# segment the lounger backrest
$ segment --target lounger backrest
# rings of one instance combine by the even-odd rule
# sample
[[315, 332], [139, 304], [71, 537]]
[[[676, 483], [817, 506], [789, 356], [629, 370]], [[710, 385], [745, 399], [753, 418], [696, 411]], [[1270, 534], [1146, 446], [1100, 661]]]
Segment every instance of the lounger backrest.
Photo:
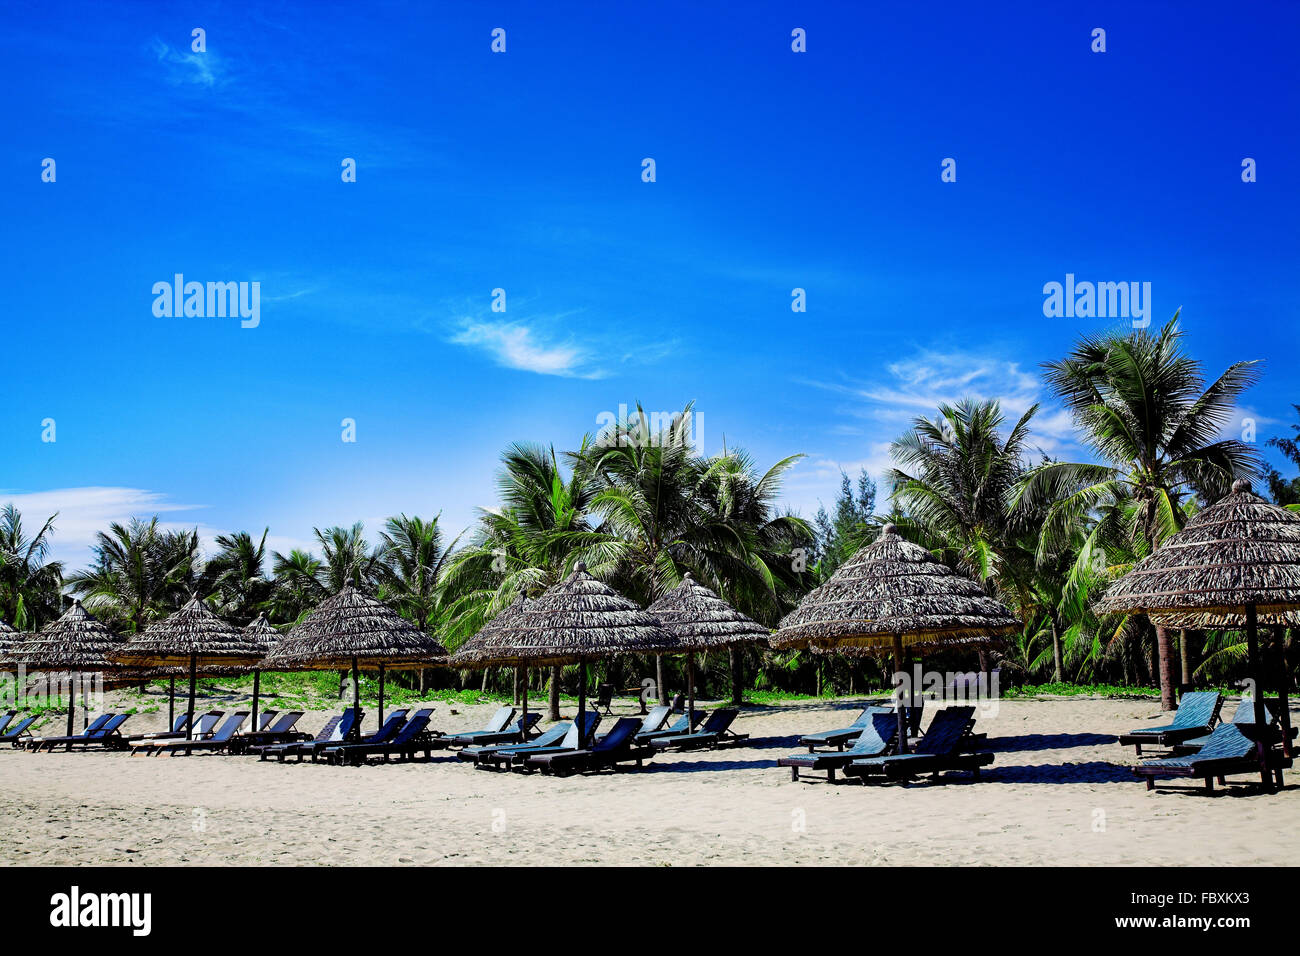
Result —
[[314, 738], [316, 742], [324, 742], [342, 738], [334, 736], [343, 719], [343, 715], [337, 715], [330, 718], [319, 733]]
[[101, 715], [89, 724], [82, 732], [82, 736], [98, 736], [105, 726], [115, 715], [110, 712]]
[[38, 719], [37, 716], [29, 716], [20, 721], [4, 735], [4, 739], [10, 739], [17, 738], [26, 731], [28, 727]]
[[347, 708], [331, 735], [330, 740], [342, 740], [349, 736], [364, 713], [356, 708]]
[[172, 733], [179, 733], [184, 730], [188, 723], [189, 716], [188, 712], [184, 712], [175, 717], [171, 729]]
[[647, 733], [657, 731], [663, 724], [667, 718], [670, 712], [670, 707], [663, 705], [652, 708], [642, 721], [638, 733]]
[[[1255, 724], [1254, 700], [1250, 697], [1243, 697], [1236, 708], [1231, 722], [1235, 724]], [[1264, 713], [1266, 721], [1271, 725], [1275, 717], [1264, 703]]]
[[196, 730], [195, 737], [202, 738], [211, 734], [225, 712], [221, 711], [214, 711], [200, 716], [196, 722]]
[[565, 721], [557, 724], [543, 732], [532, 742], [532, 746], [552, 746], [557, 745], [566, 738], [572, 727], [572, 722]]
[[274, 725], [267, 732], [273, 734], [281, 734], [289, 732], [293, 727], [304, 714], [304, 712], [298, 711], [291, 711], [281, 715]]
[[426, 729], [432, 717], [434, 709], [421, 709], [416, 712], [414, 716], [407, 720], [393, 739], [392, 744], [405, 744]]
[[525, 732], [531, 731], [540, 720], [542, 715], [538, 712], [528, 712], [515, 723], [522, 725], [521, 729]]
[[676, 733], [686, 733], [690, 728], [690, 719], [688, 715], [684, 715], [675, 721], [667, 728], [667, 732]]
[[485, 731], [491, 733], [501, 732], [511, 722], [516, 712], [516, 708], [509, 706], [502, 706], [498, 710], [488, 722], [485, 727]]
[[257, 731], [265, 731], [269, 725], [278, 713], [278, 710], [266, 710], [259, 715], [258, 720]]
[[1241, 724], [1225, 723], [1216, 727], [1205, 744], [1192, 759], [1192, 764], [1204, 760], [1233, 759], [1249, 756], [1255, 748], [1255, 743], [1242, 733]]
[[236, 711], [229, 715], [223, 724], [210, 739], [215, 742], [226, 742], [230, 740], [250, 715], [250, 711]]
[[964, 706], [944, 708], [935, 714], [926, 732], [918, 743], [915, 752], [919, 754], [936, 755], [947, 755], [953, 752], [966, 732], [974, 713], [974, 707]]
[[580, 746], [579, 737], [579, 731], [576, 723], [570, 725], [568, 730], [559, 746], [565, 749], [576, 749]]
[[0, 735], [3, 735], [4, 730], [17, 714], [17, 711], [9, 711], [0, 716]]
[[1222, 702], [1222, 696], [1217, 692], [1194, 692], [1183, 695], [1171, 726], [1182, 728], [1192, 728], [1207, 727], [1213, 724]]
[[582, 738], [583, 741], [590, 741], [601, 721], [601, 716], [597, 713], [593, 711], [584, 711], [582, 718], [583, 733]]
[[896, 738], [898, 722], [896, 713], [887, 711], [869, 715], [869, 722], [848, 752], [875, 755], [882, 754]]
[[402, 709], [392, 710], [385, 722], [377, 732], [371, 742], [379, 743], [388, 741], [399, 731], [406, 720], [409, 709]]
[[704, 725], [701, 732], [706, 733], [722, 733], [726, 731], [738, 716], [738, 710], [734, 708], [720, 708], [712, 713]]
[[592, 747], [593, 752], [605, 752], [625, 747], [636, 733], [640, 723], [635, 717], [624, 717], [618, 719], [612, 729]]

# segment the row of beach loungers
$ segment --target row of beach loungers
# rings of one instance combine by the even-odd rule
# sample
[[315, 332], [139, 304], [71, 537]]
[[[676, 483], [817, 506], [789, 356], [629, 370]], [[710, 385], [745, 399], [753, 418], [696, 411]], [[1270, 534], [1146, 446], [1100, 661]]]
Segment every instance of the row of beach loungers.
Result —
[[[194, 734], [187, 734], [188, 714], [177, 716], [170, 731], [129, 736], [120, 729], [130, 715], [110, 713], [99, 716], [77, 735], [35, 737], [29, 732], [36, 716], [18, 718], [16, 710], [0, 713], [0, 742], [38, 752], [93, 749], [127, 751], [136, 756], [168, 756], [201, 753], [255, 754], [262, 760], [293, 760], [358, 765], [373, 759], [429, 760], [435, 750], [457, 749], [457, 758], [480, 769], [533, 771], [561, 775], [637, 765], [659, 753], [742, 743], [749, 737], [731, 730], [739, 711], [730, 707], [673, 718], [673, 707], [654, 707], [644, 718], [622, 717], [602, 736], [595, 735], [603, 718], [595, 711], [584, 712], [582, 731], [569, 720], [543, 730], [538, 727], [540, 715], [504, 706], [479, 730], [450, 735], [429, 729], [433, 709], [393, 710], [379, 729], [354, 741], [351, 734], [364, 715], [353, 708], [331, 718], [314, 736], [297, 729], [303, 711], [263, 711], [254, 730], [243, 731], [250, 712], [213, 710], [195, 717]], [[922, 735], [922, 707], [905, 707], [907, 753], [898, 746], [898, 714], [891, 706], [865, 708], [851, 725], [799, 738], [806, 751], [779, 758], [776, 764], [791, 771], [792, 780], [821, 772], [833, 783], [838, 773], [865, 781], [911, 780], [928, 774], [933, 781], [949, 771], [968, 771], [975, 780], [995, 760], [984, 735], [975, 733], [974, 707], [953, 705], [937, 712]], [[1260, 734], [1251, 697], [1241, 699], [1230, 721], [1218, 721], [1223, 697], [1215, 692], [1185, 693], [1171, 722], [1119, 736], [1119, 744], [1135, 746], [1139, 761], [1134, 769], [1151, 790], [1162, 777], [1200, 779], [1208, 791], [1231, 775], [1258, 774]], [[1277, 717], [1266, 709], [1265, 765], [1281, 788], [1283, 770], [1293, 762], [1273, 745], [1282, 739]], [[1166, 749], [1163, 755], [1143, 757], [1143, 747]]]
[[481, 730], [449, 735], [429, 729], [433, 709], [394, 709], [378, 730], [357, 740], [351, 738], [364, 713], [351, 708], [331, 718], [314, 737], [295, 728], [304, 713], [267, 711], [259, 715], [258, 729], [242, 732], [251, 712], [240, 710], [227, 714], [216, 710], [195, 716], [194, 734], [187, 734], [188, 714], [177, 716], [170, 731], [127, 736], [121, 730], [129, 714], [102, 714], [77, 735], [34, 737], [28, 730], [35, 717], [25, 718], [10, 732], [5, 732], [17, 712], [0, 713], [0, 739], [34, 752], [51, 752], [57, 749], [98, 749], [129, 752], [134, 756], [169, 756], [199, 753], [255, 754], [262, 760], [323, 762], [358, 765], [373, 758], [407, 760], [432, 758], [433, 751], [459, 747], [459, 757], [480, 766], [564, 774], [614, 768], [629, 762], [641, 766], [649, 756], [671, 749], [687, 750], [745, 741], [748, 737], [730, 730], [739, 712], [726, 707], [709, 714], [697, 713], [694, 720], [684, 715], [670, 725], [671, 707], [656, 707], [643, 718], [622, 718], [602, 737], [595, 736], [601, 718], [596, 712], [585, 712], [582, 736], [569, 720], [539, 732], [539, 713], [519, 714], [515, 707], [501, 707]]

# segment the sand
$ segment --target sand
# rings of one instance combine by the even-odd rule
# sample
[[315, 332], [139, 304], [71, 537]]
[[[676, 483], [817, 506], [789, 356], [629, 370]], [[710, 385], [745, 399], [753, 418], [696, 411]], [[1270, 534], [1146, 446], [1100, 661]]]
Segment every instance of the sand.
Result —
[[[679, 866], [721, 864], [871, 865], [1062, 864], [1105, 865], [1194, 864], [1294, 864], [1300, 857], [1300, 786], [1274, 796], [1248, 795], [1243, 787], [1213, 798], [1194, 792], [1150, 792], [1130, 774], [1134, 751], [1114, 743], [1114, 735], [1160, 717], [1151, 700], [1074, 699], [1007, 701], [979, 722], [998, 758], [979, 783], [954, 774], [950, 783], [871, 786], [792, 781], [774, 758], [797, 750], [797, 735], [847, 724], [861, 701], [799, 702], [747, 710], [735, 727], [755, 738], [750, 746], [659, 757], [645, 771], [562, 778], [477, 771], [449, 756], [427, 763], [352, 768], [258, 762], [255, 758], [208, 756], [163, 760], [104, 753], [38, 755], [0, 750], [0, 861], [6, 864], [426, 865], [587, 863]], [[447, 731], [479, 728], [494, 706], [437, 705], [434, 726]], [[128, 726], [138, 732], [162, 727], [166, 713], [135, 716]], [[312, 713], [302, 724], [315, 730], [323, 716]]]

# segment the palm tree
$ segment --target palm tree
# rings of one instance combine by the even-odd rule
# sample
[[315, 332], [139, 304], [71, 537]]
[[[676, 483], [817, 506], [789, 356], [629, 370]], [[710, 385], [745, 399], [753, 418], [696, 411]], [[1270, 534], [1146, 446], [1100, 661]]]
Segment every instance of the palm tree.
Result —
[[72, 574], [67, 578], [71, 590], [87, 599], [86, 603], [105, 610], [129, 632], [139, 632], [154, 620], [163, 617], [182, 606], [192, 593], [203, 590], [198, 531], [169, 531], [158, 527], [158, 519], [155, 515], [147, 522], [134, 517], [126, 524], [112, 523], [107, 532], [98, 532], [94, 546], [95, 562], [90, 569]]
[[1026, 446], [1030, 422], [1040, 406], [1034, 405], [1023, 414], [1004, 439], [1000, 433], [1005, 420], [998, 400], [978, 401], [966, 399], [954, 406], [942, 405], [935, 420], [918, 417], [910, 430], [892, 443], [889, 451], [898, 466], [889, 472], [893, 498], [915, 524], [937, 543], [942, 559], [986, 584], [1003, 577], [1015, 547], [1009, 514], [1014, 490], [1026, 467]]
[[[377, 568], [381, 598], [391, 601], [400, 614], [430, 633], [441, 631], [441, 620], [446, 610], [438, 584], [439, 577], [448, 565], [457, 541], [445, 546], [437, 515], [429, 521], [404, 515], [388, 518], [381, 536], [381, 559]], [[420, 670], [420, 689], [424, 691], [426, 671]]]
[[[534, 597], [565, 577], [596, 541], [586, 514], [592, 495], [582, 476], [572, 471], [567, 478], [562, 473], [553, 448], [515, 442], [504, 451], [497, 483], [502, 505], [480, 511], [479, 524], [468, 546], [454, 554], [440, 576], [439, 585], [444, 603], [444, 644], [454, 650], [521, 594]], [[551, 668], [550, 719], [558, 719], [560, 667]]]
[[47, 560], [56, 514], [47, 519], [35, 535], [27, 538], [23, 528], [21, 514], [11, 502], [0, 513], [0, 619], [10, 623], [19, 630], [36, 630], [59, 615], [63, 568], [62, 562]]
[[257, 614], [270, 606], [276, 583], [265, 574], [266, 540], [269, 530], [265, 528], [260, 540], [255, 543], [248, 532], [237, 532], [231, 535], [218, 535], [215, 540], [217, 551], [204, 568], [204, 577], [210, 580], [217, 613], [243, 626], [251, 622]]
[[295, 624], [330, 594], [322, 582], [322, 563], [308, 552], [294, 548], [288, 556], [273, 552], [273, 569], [274, 588], [270, 599], [271, 617], [275, 622]]
[[[1230, 421], [1236, 400], [1258, 378], [1257, 362], [1236, 362], [1205, 388], [1201, 365], [1184, 353], [1176, 315], [1157, 334], [1144, 331], [1084, 337], [1064, 360], [1045, 364], [1047, 382], [1073, 416], [1100, 463], [1049, 462], [1034, 470], [1019, 495], [1029, 509], [1041, 508], [1044, 514], [1039, 556], [1061, 549], [1087, 514], [1108, 506], [1110, 525], [1122, 521], [1133, 552], [1139, 558], [1157, 548], [1186, 521], [1183, 504], [1193, 492], [1210, 502], [1228, 491], [1235, 476], [1259, 472], [1257, 455], [1240, 441], [1218, 437]], [[1174, 681], [1168, 631], [1155, 628], [1162, 707], [1174, 709]], [[1093, 537], [1101, 533], [1107, 522], [1098, 522]]]

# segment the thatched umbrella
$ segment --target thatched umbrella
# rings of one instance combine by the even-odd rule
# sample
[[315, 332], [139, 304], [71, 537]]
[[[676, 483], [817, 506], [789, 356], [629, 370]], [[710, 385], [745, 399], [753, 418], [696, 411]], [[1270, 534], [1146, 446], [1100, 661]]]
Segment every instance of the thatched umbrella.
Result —
[[144, 667], [188, 666], [189, 688], [186, 732], [188, 740], [193, 733], [197, 673], [201, 667], [205, 672], [215, 667], [237, 667], [255, 665], [262, 657], [262, 648], [239, 630], [219, 617], [195, 593], [184, 606], [164, 619], [151, 624], [143, 631], [129, 638], [112, 656], [121, 663]]
[[[366, 595], [350, 583], [337, 594], [324, 601], [275, 645], [261, 665], [267, 670], [352, 670], [354, 706], [359, 713], [359, 667], [378, 667], [380, 685], [379, 724], [383, 723], [384, 668], [391, 666], [413, 669], [447, 665], [447, 652], [443, 645], [384, 603]], [[359, 720], [353, 727], [354, 738], [360, 738]]]
[[109, 670], [117, 667], [112, 655], [124, 645], [124, 639], [88, 613], [78, 599], [67, 612], [34, 635], [15, 641], [8, 654], [14, 662], [34, 669], [68, 671], [70, 679], [67, 735], [71, 736], [74, 731], [75, 695], [78, 675], [84, 672]]
[[[892, 648], [896, 671], [902, 672], [904, 648], [1011, 633], [1021, 629], [1021, 621], [977, 584], [939, 562], [925, 549], [900, 537], [894, 524], [885, 525], [876, 541], [862, 548], [824, 583], [807, 594], [796, 609], [786, 616], [770, 642], [777, 649], [811, 646], [815, 648], [865, 647]], [[898, 707], [899, 749], [907, 751], [904, 708]]]
[[578, 662], [581, 666], [577, 725], [581, 728], [586, 700], [587, 662], [620, 653], [645, 654], [671, 653], [680, 650], [679, 642], [661, 626], [657, 619], [588, 573], [585, 564], [580, 561], [570, 575], [521, 608], [517, 617], [509, 624], [479, 632], [478, 646], [456, 655], [469, 666], [476, 664], [554, 665]]
[[11, 662], [10, 652], [13, 645], [17, 640], [21, 639], [19, 633], [13, 628], [1, 621], [0, 622], [0, 666], [9, 666]]
[[688, 571], [679, 585], [666, 593], [647, 608], [647, 612], [657, 617], [665, 629], [679, 641], [680, 649], [686, 652], [688, 700], [688, 720], [694, 726], [694, 652], [727, 649], [747, 643], [766, 642], [770, 633], [768, 629], [734, 608], [710, 589], [696, 581]]
[[[1262, 780], [1266, 788], [1271, 785], [1266, 763], [1265, 721], [1257, 635], [1257, 624], [1292, 624], [1300, 607], [1300, 515], [1272, 504], [1253, 494], [1249, 480], [1237, 479], [1230, 494], [1194, 515], [1183, 529], [1172, 536], [1109, 588], [1097, 607], [1104, 612], [1144, 614], [1166, 627], [1244, 626], [1247, 635], [1248, 669], [1255, 686], [1254, 702]], [[1289, 716], [1283, 707], [1284, 728], [1289, 727]]]
[[[265, 657], [279, 641], [281, 636], [279, 631], [271, 624], [264, 613], [260, 613], [257, 618], [243, 629], [243, 633], [259, 647]], [[257, 711], [259, 698], [261, 667], [253, 669], [254, 678], [251, 709], [251, 726], [254, 732], [257, 728]]]
[[[490, 656], [477, 653], [486, 646], [486, 642], [493, 632], [506, 627], [520, 616], [528, 599], [521, 593], [514, 601], [501, 611], [476, 634], [464, 642], [450, 658], [449, 665], [456, 668], [467, 668], [480, 669], [494, 666]], [[528, 664], [515, 665], [522, 672], [523, 712], [526, 718], [528, 711]]]

